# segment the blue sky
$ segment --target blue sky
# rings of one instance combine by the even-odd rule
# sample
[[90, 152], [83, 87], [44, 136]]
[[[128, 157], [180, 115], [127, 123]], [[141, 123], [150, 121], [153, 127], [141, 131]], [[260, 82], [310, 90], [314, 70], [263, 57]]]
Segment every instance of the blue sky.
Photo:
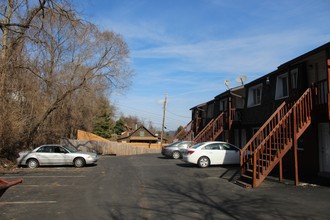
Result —
[[135, 74], [130, 89], [121, 94], [112, 94], [109, 99], [123, 114], [136, 116], [148, 124], [149, 120], [155, 127], [161, 127], [162, 122], [164, 97], [168, 95], [168, 101], [165, 124], [168, 130], [176, 130], [180, 125], [185, 126], [191, 119], [191, 113], [190, 108], [210, 100], [226, 90], [225, 79], [230, 81], [230, 87], [235, 87], [239, 85], [235, 80], [239, 75], [246, 75], [249, 82], [276, 69], [281, 64], [330, 41], [330, 0], [209, 0], [74, 0], [84, 17], [104, 30], [109, 30], [121, 34], [128, 44], [130, 50], [131, 66]]

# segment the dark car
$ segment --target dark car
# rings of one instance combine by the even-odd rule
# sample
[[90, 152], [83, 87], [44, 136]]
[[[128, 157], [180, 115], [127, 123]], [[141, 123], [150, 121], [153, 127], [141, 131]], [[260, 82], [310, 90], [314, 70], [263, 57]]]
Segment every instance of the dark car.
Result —
[[160, 153], [166, 157], [170, 157], [174, 159], [178, 159], [183, 157], [182, 156], [181, 150], [189, 148], [191, 145], [192, 147], [192, 142], [190, 141], [178, 141], [176, 142], [175, 142], [166, 146], [163, 146], [162, 148], [162, 152]]

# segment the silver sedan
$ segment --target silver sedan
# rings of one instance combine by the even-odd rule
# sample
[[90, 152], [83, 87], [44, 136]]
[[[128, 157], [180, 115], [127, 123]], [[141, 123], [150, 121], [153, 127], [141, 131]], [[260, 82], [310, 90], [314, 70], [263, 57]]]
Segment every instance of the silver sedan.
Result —
[[26, 166], [30, 168], [35, 168], [39, 166], [48, 165], [73, 165], [76, 167], [82, 167], [87, 164], [94, 164], [98, 161], [99, 157], [96, 153], [85, 152], [81, 152], [72, 147], [61, 145], [52, 144], [54, 145], [44, 145], [40, 146], [29, 152], [23, 152], [19, 153], [19, 157], [17, 160], [18, 165]]

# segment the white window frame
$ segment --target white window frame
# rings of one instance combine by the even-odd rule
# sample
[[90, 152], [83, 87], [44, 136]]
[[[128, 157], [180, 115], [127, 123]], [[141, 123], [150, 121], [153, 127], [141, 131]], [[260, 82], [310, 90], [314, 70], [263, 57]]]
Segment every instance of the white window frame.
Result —
[[[277, 78], [276, 87], [275, 100], [281, 99], [285, 98], [289, 96], [289, 85], [288, 74], [287, 72], [283, 74], [278, 76]], [[285, 79], [286, 87], [283, 83]], [[286, 95], [285, 93], [286, 91]]]
[[[247, 107], [251, 107], [261, 105], [262, 93], [262, 84], [262, 83], [255, 86], [249, 88], [248, 101]], [[255, 94], [255, 90], [257, 92], [259, 89], [260, 91], [259, 97], [258, 94]]]

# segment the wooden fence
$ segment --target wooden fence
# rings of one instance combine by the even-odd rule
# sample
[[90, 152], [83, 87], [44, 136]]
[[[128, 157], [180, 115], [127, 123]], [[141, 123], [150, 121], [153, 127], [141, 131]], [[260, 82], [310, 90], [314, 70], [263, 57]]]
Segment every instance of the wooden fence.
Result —
[[161, 151], [160, 144], [151, 144], [129, 143], [107, 142], [96, 140], [80, 140], [62, 139], [60, 144], [70, 145], [68, 146], [73, 146], [79, 150], [85, 152], [95, 152], [101, 155], [119, 155], [117, 156], [126, 155], [149, 154], [161, 153]]

